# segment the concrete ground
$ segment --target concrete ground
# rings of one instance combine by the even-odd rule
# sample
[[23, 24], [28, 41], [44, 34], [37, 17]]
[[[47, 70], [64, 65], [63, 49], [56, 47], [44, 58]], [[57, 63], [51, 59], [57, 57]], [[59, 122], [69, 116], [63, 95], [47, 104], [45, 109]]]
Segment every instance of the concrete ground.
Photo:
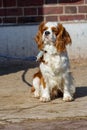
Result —
[[87, 128], [87, 63], [86, 59], [85, 61], [81, 60], [83, 61], [71, 61], [71, 69], [75, 80], [76, 90], [75, 100], [72, 102], [65, 102], [60, 98], [55, 99], [50, 102], [44, 103], [40, 102], [39, 99], [35, 99], [32, 94], [30, 90], [31, 88], [33, 74], [38, 70], [36, 63], [28, 63], [28, 65], [24, 64], [16, 65], [5, 67], [0, 67], [0, 130], [75, 130], [73, 129], [86, 130]]

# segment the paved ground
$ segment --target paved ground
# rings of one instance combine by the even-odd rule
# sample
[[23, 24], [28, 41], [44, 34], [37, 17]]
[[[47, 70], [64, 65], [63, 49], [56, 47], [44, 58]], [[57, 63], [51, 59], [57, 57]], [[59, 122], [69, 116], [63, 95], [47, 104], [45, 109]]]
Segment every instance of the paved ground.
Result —
[[86, 130], [87, 128], [87, 61], [77, 61], [79, 62], [72, 61], [71, 64], [71, 68], [75, 79], [76, 91], [75, 101], [71, 102], [65, 102], [60, 98], [50, 101], [52, 102], [47, 103], [43, 103], [39, 101], [40, 100], [34, 98], [30, 91], [30, 84], [32, 84], [32, 77], [34, 73], [38, 70], [38, 67], [36, 67], [36, 63], [29, 63], [29, 65], [17, 65], [6, 67], [1, 67], [0, 70], [0, 130], [69, 130], [77, 129], [82, 130]]

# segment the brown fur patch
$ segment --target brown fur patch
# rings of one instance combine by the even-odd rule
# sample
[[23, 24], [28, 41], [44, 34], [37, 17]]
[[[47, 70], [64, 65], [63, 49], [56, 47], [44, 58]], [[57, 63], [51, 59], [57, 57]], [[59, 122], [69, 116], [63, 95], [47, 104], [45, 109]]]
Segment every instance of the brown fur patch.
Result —
[[33, 78], [38, 77], [41, 79], [42, 75], [40, 69], [38, 72], [34, 74]]
[[66, 46], [67, 44], [71, 44], [71, 39], [69, 34], [66, 30], [62, 25], [63, 24], [58, 24], [58, 28], [57, 26], [58, 31], [57, 35], [56, 44], [55, 44], [57, 49], [59, 52], [63, 52], [66, 51]]
[[56, 98], [58, 94], [57, 91], [57, 87], [54, 87], [52, 90], [51, 95], [51, 99], [55, 99]]
[[58, 35], [58, 29], [55, 27], [50, 28], [52, 29], [52, 31], [56, 34], [54, 35]]
[[[40, 69], [38, 72], [34, 74], [33, 78], [38, 77], [40, 80], [40, 84], [42, 84], [44, 89], [46, 86], [46, 84], [42, 75]], [[32, 87], [32, 91], [35, 91], [34, 88], [35, 87]]]
[[63, 97], [63, 93], [58, 89], [56, 88], [58, 87], [54, 87], [52, 90], [51, 95], [51, 99], [55, 99], [57, 97]]
[[43, 47], [42, 37], [43, 31], [46, 29], [45, 24], [47, 22], [41, 22], [41, 24], [39, 26], [38, 31], [36, 35], [35, 40], [38, 45], [38, 47], [41, 51]]
[[[34, 74], [33, 79], [36, 77], [39, 77], [37, 78], [41, 79], [42, 75], [40, 71], [40, 69], [38, 72]], [[34, 92], [35, 90], [34, 86], [31, 87], [31, 92]]]
[[46, 84], [43, 77], [41, 77], [41, 83], [43, 86], [43, 88], [46, 88]]
[[35, 89], [32, 85], [31, 90], [32, 93], [33, 91], [34, 93]]

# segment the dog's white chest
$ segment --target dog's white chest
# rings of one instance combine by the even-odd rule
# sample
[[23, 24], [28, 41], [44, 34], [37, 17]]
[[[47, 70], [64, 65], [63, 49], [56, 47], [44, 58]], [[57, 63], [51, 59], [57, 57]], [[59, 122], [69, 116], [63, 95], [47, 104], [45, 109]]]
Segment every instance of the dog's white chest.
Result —
[[55, 67], [53, 68], [57, 69], [55, 68], [61, 64], [61, 57], [58, 55], [53, 55], [45, 54], [44, 57], [44, 61], [46, 61], [47, 65], [50, 67]]
[[67, 67], [69, 70], [69, 61], [67, 55], [68, 54], [61, 55], [57, 54], [53, 54], [51, 55], [47, 53], [44, 55], [44, 60], [46, 63], [46, 65], [50, 67], [53, 71], [58, 71], [56, 72], [61, 71], [67, 70]]

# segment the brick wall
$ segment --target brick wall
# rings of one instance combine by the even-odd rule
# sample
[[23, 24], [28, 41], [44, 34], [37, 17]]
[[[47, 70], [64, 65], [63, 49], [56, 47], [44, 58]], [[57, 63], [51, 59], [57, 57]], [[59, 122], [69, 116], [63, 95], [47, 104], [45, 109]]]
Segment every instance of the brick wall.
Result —
[[87, 0], [0, 0], [0, 25], [9, 24], [14, 24], [31, 23], [37, 23], [43, 21], [41, 20], [54, 21], [69, 21], [78, 20], [82, 20], [86, 21], [87, 19]]

